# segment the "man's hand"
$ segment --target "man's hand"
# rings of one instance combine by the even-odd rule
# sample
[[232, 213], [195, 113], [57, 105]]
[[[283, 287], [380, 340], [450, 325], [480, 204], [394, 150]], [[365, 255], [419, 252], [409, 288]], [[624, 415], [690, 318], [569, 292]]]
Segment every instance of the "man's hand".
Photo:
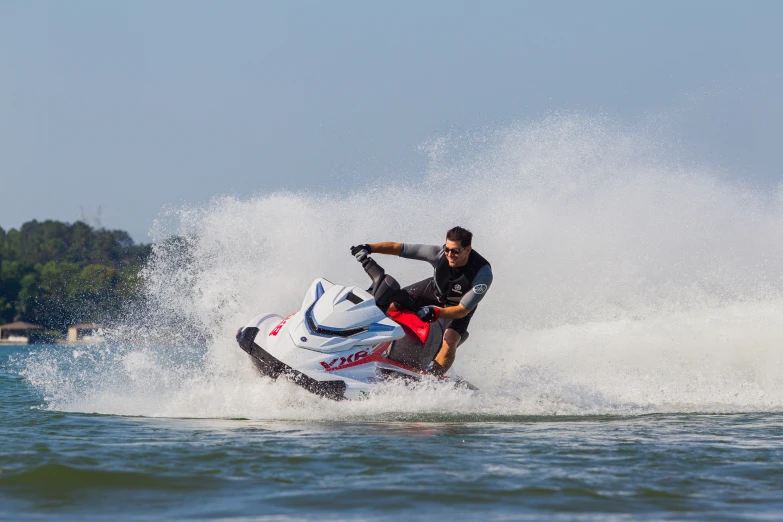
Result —
[[372, 251], [370, 244], [362, 244], [360, 245], [351, 247], [351, 254], [354, 255], [359, 262], [363, 261]]
[[426, 306], [418, 309], [415, 314], [418, 318], [424, 322], [430, 323], [436, 321], [440, 316], [440, 310], [438, 307], [430, 306]]

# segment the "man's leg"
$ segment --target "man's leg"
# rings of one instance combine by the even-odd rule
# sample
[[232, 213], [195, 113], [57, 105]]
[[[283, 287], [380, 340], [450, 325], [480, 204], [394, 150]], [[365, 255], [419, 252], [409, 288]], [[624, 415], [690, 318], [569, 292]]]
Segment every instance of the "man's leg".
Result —
[[460, 319], [455, 319], [448, 322], [444, 333], [443, 342], [440, 350], [434, 360], [443, 368], [443, 372], [447, 371], [453, 364], [456, 356], [456, 351], [464, 335], [466, 335], [469, 324], [475, 311], [475, 307], [468, 315]]
[[461, 339], [461, 334], [451, 328], [447, 328], [444, 333], [443, 340], [440, 351], [435, 357], [435, 361], [442, 367], [444, 372], [448, 370], [451, 367], [455, 360], [457, 347]]
[[[434, 285], [432, 277], [423, 280], [402, 288], [402, 291], [406, 292], [412, 299], [414, 307], [412, 311], [421, 306], [432, 305], [437, 304], [438, 302], [433, 290]], [[394, 311], [405, 308], [404, 306], [400, 307], [395, 303], [392, 304], [389, 308], [390, 311]]]

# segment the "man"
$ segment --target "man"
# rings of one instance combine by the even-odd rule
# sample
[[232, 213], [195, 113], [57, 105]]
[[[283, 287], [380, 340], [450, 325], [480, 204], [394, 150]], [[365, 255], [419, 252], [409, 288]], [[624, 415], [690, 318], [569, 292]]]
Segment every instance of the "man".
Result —
[[466, 334], [468, 325], [478, 304], [485, 295], [493, 280], [491, 267], [487, 260], [472, 249], [472, 233], [461, 227], [454, 227], [447, 232], [445, 245], [441, 246], [384, 242], [351, 247], [351, 252], [360, 261], [370, 253], [394, 255], [429, 262], [434, 268], [434, 276], [402, 289], [412, 297], [418, 307], [415, 314], [422, 320], [429, 323], [443, 318], [446, 327], [441, 348], [432, 364], [431, 371], [440, 376], [449, 369], [455, 360], [457, 346]]

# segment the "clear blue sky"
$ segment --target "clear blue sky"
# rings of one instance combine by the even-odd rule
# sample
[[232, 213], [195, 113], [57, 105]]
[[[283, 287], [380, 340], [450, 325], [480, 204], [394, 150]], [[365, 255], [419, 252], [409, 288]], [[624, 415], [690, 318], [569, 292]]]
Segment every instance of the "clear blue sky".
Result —
[[532, 120], [553, 111], [600, 112], [632, 124], [658, 114], [678, 114], [675, 131], [689, 155], [732, 176], [769, 185], [783, 180], [780, 153], [783, 134], [783, 2], [323, 2], [197, 2], [5, 1], [0, 4], [0, 225], [7, 230], [31, 219], [76, 220], [82, 206], [89, 215], [102, 205], [104, 226], [128, 230], [137, 241], [145, 241], [149, 226], [165, 204], [198, 203], [220, 194], [249, 194], [282, 189], [348, 188], [355, 179], [416, 175], [424, 170], [426, 159], [416, 148], [428, 139], [448, 132]]

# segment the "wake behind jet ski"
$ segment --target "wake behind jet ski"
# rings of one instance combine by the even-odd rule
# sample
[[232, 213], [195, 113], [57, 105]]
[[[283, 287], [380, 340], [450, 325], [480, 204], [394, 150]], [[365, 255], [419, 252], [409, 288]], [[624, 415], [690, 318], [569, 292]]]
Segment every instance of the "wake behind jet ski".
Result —
[[[361, 398], [388, 379], [398, 378], [415, 381], [432, 374], [427, 370], [440, 348], [443, 335], [443, 322], [424, 323], [410, 310], [415, 306], [410, 296], [401, 290], [398, 282], [369, 256], [360, 263], [372, 280], [372, 287], [367, 291], [355, 286], [340, 286], [319, 277], [312, 283], [303, 301], [301, 309], [285, 318], [275, 313], [259, 314], [237, 332], [237, 340], [241, 348], [250, 355], [257, 368], [265, 375], [274, 378], [282, 376], [313, 393], [337, 400]], [[446, 375], [437, 377], [438, 381], [477, 389], [462, 379]], [[397, 311], [387, 311], [393, 302]]]

